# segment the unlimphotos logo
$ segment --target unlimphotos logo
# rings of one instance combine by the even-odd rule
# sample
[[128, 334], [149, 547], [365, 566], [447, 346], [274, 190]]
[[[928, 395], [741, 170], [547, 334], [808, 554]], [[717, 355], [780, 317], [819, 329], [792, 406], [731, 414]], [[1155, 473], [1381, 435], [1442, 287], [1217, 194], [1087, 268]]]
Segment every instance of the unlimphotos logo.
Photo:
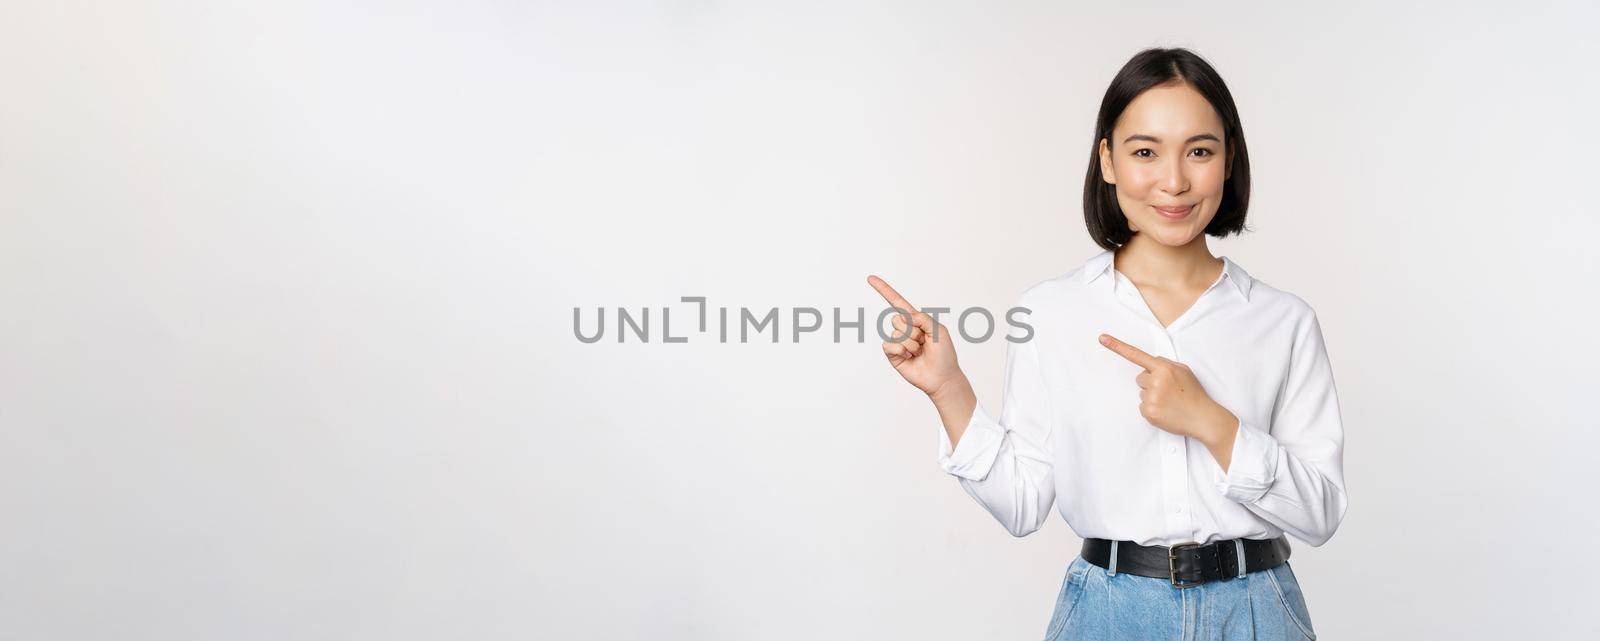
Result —
[[[792, 307], [787, 314], [780, 314], [780, 307], [770, 307], [758, 312], [747, 307], [735, 307], [736, 323], [729, 324], [730, 307], [716, 307], [717, 342], [729, 343], [730, 328], [736, 327], [739, 343], [750, 343], [752, 332], [758, 340], [770, 330], [770, 343], [779, 343], [782, 336], [780, 318], [788, 318], [789, 342], [800, 343], [805, 335], [820, 333], [824, 326], [824, 314], [816, 307]], [[956, 316], [955, 331], [967, 342], [977, 343], [989, 341], [997, 332], [996, 316], [984, 307], [967, 307]], [[627, 343], [630, 332], [639, 343], [651, 343], [651, 307], [640, 308], [635, 313], [624, 307], [616, 307], [614, 334], [618, 343]], [[852, 320], [843, 314], [847, 308], [831, 307], [831, 334], [833, 343], [841, 343], [846, 330], [855, 330], [857, 343], [865, 343], [867, 308], [855, 307]], [[591, 332], [585, 332], [582, 308], [573, 307], [573, 329], [575, 337], [583, 343], [596, 343], [604, 339], [608, 329], [606, 308], [597, 306]], [[892, 315], [899, 314], [909, 331], [913, 310], [898, 306], [889, 306], [876, 313], [876, 334], [884, 341], [897, 342], [905, 340], [907, 334], [902, 329], [886, 334], [884, 321]], [[1031, 310], [1025, 307], [1011, 307], [1004, 316], [1008, 326], [1024, 331], [1019, 337], [1005, 333], [1005, 339], [1014, 343], [1029, 342], [1033, 336], [1033, 327], [1025, 321]], [[674, 335], [671, 322], [672, 307], [660, 307], [660, 343], [688, 343], [692, 334]], [[698, 335], [708, 334], [710, 310], [705, 296], [682, 296], [679, 302], [698, 305]], [[924, 307], [916, 310], [934, 318], [936, 331], [929, 336], [931, 340], [942, 340], [937, 330], [940, 315], [953, 312], [949, 307]], [[968, 329], [978, 329], [980, 333], [973, 333]]]

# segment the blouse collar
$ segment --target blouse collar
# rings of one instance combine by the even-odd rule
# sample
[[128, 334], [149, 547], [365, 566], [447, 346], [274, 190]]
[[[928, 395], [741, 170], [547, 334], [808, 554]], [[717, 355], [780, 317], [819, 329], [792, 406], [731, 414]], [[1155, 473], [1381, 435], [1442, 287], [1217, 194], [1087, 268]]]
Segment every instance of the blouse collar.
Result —
[[[1102, 250], [1100, 253], [1088, 259], [1081, 268], [1080, 281], [1085, 284], [1091, 283], [1101, 276], [1111, 272], [1114, 265], [1114, 250]], [[1225, 255], [1221, 257], [1224, 262], [1224, 275], [1232, 284], [1241, 297], [1248, 301], [1253, 278], [1241, 267]]]

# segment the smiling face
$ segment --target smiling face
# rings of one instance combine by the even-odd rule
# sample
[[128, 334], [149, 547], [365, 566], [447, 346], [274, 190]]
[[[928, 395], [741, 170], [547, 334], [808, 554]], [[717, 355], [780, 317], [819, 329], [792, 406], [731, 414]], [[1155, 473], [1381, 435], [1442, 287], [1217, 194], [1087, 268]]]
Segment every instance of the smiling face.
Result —
[[1121, 114], [1113, 128], [1111, 140], [1099, 141], [1100, 168], [1106, 182], [1114, 184], [1118, 203], [1132, 230], [1168, 246], [1182, 246], [1202, 235], [1221, 205], [1232, 162], [1232, 149], [1226, 149], [1223, 123], [1213, 107], [1200, 93], [1185, 83], [1155, 86], [1136, 97]]

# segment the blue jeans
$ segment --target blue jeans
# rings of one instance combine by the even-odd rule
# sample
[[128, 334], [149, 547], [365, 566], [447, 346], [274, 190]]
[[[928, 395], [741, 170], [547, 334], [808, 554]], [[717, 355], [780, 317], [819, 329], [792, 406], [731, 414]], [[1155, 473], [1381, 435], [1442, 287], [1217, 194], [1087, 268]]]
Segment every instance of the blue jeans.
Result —
[[1167, 578], [1152, 578], [1119, 572], [1114, 575], [1078, 556], [1069, 566], [1046, 632], [1045, 641], [1090, 640], [1112, 641], [1154, 639], [1177, 641], [1270, 640], [1315, 640], [1315, 634], [1299, 584], [1289, 563], [1221, 581], [1210, 581], [1192, 588], [1175, 589]]

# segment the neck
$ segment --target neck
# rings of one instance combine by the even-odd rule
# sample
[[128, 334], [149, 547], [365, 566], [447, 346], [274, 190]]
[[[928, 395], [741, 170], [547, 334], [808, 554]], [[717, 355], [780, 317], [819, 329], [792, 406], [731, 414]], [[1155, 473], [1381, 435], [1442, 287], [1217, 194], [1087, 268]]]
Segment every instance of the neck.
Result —
[[1152, 239], [1141, 233], [1135, 233], [1127, 243], [1117, 249], [1114, 254], [1114, 267], [1135, 282], [1166, 288], [1179, 288], [1193, 286], [1205, 286], [1217, 277], [1221, 268], [1221, 261], [1210, 253], [1205, 234], [1199, 234], [1187, 244], [1180, 246], [1169, 246]]

